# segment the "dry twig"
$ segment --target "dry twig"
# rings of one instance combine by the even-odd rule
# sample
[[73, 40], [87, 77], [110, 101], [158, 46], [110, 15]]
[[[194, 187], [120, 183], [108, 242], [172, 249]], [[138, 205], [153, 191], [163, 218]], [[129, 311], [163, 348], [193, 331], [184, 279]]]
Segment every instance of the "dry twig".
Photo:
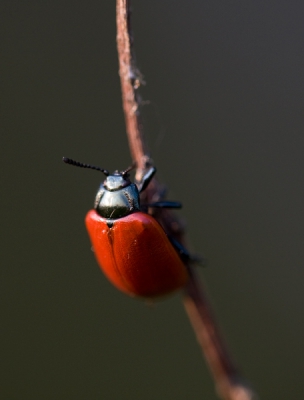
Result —
[[[252, 400], [257, 398], [248, 386], [243, 383], [237, 370], [227, 352], [218, 330], [207, 299], [202, 287], [192, 267], [188, 265], [191, 274], [184, 296], [184, 305], [213, 377], [218, 394], [224, 400]], [[151, 163], [143, 136], [142, 127], [140, 120], [138, 90], [141, 83], [141, 76], [136, 67], [132, 46], [133, 40], [130, 25], [130, 0], [117, 0], [116, 10], [117, 14], [117, 42], [119, 61], [119, 73], [121, 82], [123, 106], [130, 149], [133, 161], [137, 164], [137, 180]], [[155, 216], [162, 225], [167, 233], [184, 243], [183, 232], [183, 226], [176, 216], [167, 210], [159, 210]], [[162, 195], [162, 186], [154, 179], [146, 192], [146, 200], [158, 200]]]

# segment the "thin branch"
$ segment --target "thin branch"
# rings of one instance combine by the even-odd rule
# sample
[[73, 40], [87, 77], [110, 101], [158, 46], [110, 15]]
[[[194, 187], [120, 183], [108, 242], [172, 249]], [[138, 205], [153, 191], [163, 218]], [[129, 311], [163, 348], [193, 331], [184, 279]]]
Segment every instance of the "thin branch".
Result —
[[192, 269], [192, 276], [188, 283], [185, 293], [184, 300], [184, 305], [187, 312], [195, 333], [215, 382], [216, 389], [218, 394], [222, 399], [229, 400], [258, 400], [257, 396], [243, 380], [235, 365], [229, 356], [223, 340], [214, 319], [212, 311], [202, 285]]
[[139, 101], [137, 91], [141, 83], [141, 77], [136, 67], [133, 53], [132, 52], [132, 38], [130, 24], [130, 1], [126, 0], [117, 1], [116, 11], [117, 25], [117, 45], [119, 57], [119, 72], [121, 83], [123, 107], [125, 116], [126, 128], [131, 154], [133, 159], [140, 170], [144, 170], [149, 162], [149, 158], [147, 155], [147, 149], [143, 138], [142, 125], [139, 116]]
[[[201, 348], [213, 377], [218, 395], [224, 400], [253, 400], [257, 398], [248, 386], [241, 381], [238, 371], [228, 354], [216, 324], [203, 288], [191, 266], [187, 266], [190, 272], [190, 278], [184, 293], [184, 305]], [[133, 42], [130, 24], [130, 0], [117, 0], [116, 8], [117, 14], [117, 43], [119, 62], [119, 73], [121, 81], [123, 107], [125, 116], [126, 127], [132, 159], [136, 162], [138, 179], [151, 162], [143, 136], [142, 125], [140, 121], [138, 89], [141, 83], [141, 76], [136, 67], [132, 46]], [[166, 232], [184, 244], [183, 225], [174, 213], [167, 210], [161, 209], [155, 211], [155, 216], [162, 225]], [[146, 202], [156, 201], [163, 198], [163, 188], [154, 178], [146, 193]]]

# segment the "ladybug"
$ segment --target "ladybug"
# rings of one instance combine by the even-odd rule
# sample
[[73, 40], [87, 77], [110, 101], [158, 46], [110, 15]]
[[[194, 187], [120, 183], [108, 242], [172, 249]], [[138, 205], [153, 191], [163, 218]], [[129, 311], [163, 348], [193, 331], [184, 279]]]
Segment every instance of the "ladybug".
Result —
[[[64, 157], [63, 162], [76, 166], [102, 171], [106, 178], [97, 191], [93, 210], [89, 211], [85, 219], [86, 225], [98, 264], [112, 284], [127, 295], [151, 298], [165, 295], [184, 287], [189, 277], [189, 273], [183, 261], [181, 256], [188, 255], [181, 245], [169, 238], [159, 223], [150, 215], [142, 210], [147, 208], [140, 207], [140, 193], [146, 189], [151, 181], [156, 171], [154, 167], [150, 168], [139, 183], [134, 183], [130, 180], [129, 173], [132, 167], [120, 172], [116, 171], [112, 174], [104, 169], [72, 160]], [[148, 207], [180, 208], [181, 204], [176, 202], [163, 201], [149, 204]]]

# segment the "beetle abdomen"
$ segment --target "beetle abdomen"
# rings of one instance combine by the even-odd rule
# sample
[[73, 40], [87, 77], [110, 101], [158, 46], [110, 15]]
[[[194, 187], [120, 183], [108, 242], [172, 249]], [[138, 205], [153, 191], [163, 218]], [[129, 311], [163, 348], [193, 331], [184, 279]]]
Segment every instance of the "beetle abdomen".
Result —
[[115, 220], [113, 226], [109, 229], [106, 219], [100, 216], [95, 210], [90, 210], [86, 218], [86, 224], [98, 263], [107, 277], [116, 287], [130, 295], [145, 297], [154, 297], [167, 294], [184, 286], [188, 278], [188, 273], [186, 268], [161, 227], [155, 219], [149, 215], [141, 212], [136, 212], [122, 218]]

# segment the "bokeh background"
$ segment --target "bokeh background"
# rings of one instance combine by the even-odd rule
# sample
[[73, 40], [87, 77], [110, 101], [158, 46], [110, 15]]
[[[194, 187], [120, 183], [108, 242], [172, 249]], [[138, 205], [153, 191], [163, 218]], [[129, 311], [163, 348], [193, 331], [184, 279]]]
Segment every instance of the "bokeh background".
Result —
[[[60, 162], [63, 155], [112, 170], [125, 168], [130, 162], [122, 112], [115, 38], [115, 1], [40, 1], [2, 0], [0, 4], [1, 92], [0, 126], [1, 178], [0, 383], [0, 400], [165, 399], [216, 399], [213, 385], [178, 294], [153, 306], [124, 296], [110, 285], [97, 267], [83, 223], [84, 216], [91, 206], [102, 175], [95, 172], [69, 167]], [[304, 205], [304, 7], [301, 1], [215, 1], [172, 1], [133, 0], [133, 24], [138, 65], [148, 83], [142, 92], [145, 100], [149, 100], [143, 111], [146, 135], [158, 170], [158, 178], [169, 187], [170, 198], [183, 201], [182, 215], [187, 224], [189, 247], [208, 258], [209, 266], [201, 271], [220, 325], [232, 354], [262, 399], [293, 400], [304, 398], [303, 360]]]

